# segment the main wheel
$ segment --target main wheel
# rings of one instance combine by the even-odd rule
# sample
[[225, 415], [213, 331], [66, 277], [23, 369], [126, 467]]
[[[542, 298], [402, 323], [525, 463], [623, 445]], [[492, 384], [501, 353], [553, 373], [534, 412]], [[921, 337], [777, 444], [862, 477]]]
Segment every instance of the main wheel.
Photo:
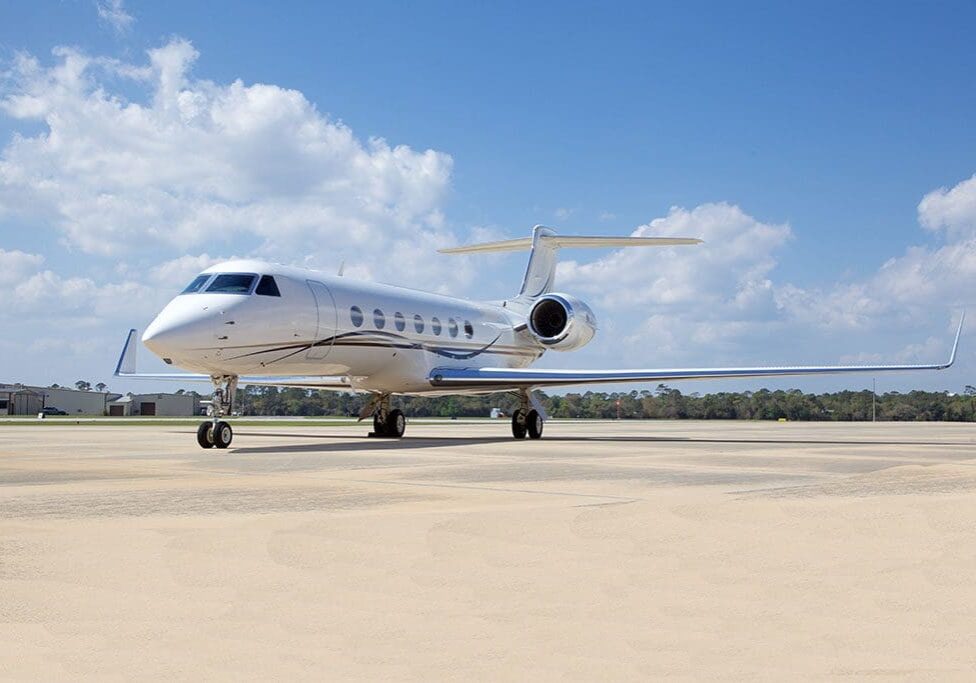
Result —
[[203, 422], [198, 426], [197, 435], [198, 444], [203, 448], [208, 449], [214, 446], [212, 429], [213, 427], [213, 422]]
[[387, 436], [386, 429], [386, 424], [381, 418], [379, 413], [375, 413], [373, 419], [373, 432], [376, 437], [383, 437]]
[[398, 409], [394, 409], [388, 413], [385, 428], [385, 436], [392, 438], [401, 438], [404, 434], [406, 422], [405, 417], [402, 411]]
[[526, 425], [529, 437], [532, 439], [540, 439], [543, 431], [544, 421], [540, 413], [535, 410], [530, 410], [526, 419]]
[[525, 439], [527, 432], [527, 427], [525, 419], [525, 414], [522, 410], [518, 409], [513, 413], [512, 420], [512, 432], [515, 439]]
[[219, 421], [215, 426], [213, 434], [213, 442], [215, 447], [221, 449], [226, 449], [231, 443], [233, 436], [233, 432], [230, 424], [224, 421]]

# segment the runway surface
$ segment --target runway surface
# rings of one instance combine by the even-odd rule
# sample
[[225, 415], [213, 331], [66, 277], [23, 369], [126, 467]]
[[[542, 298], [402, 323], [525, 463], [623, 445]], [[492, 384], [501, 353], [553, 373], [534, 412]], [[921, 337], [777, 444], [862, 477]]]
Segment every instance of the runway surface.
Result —
[[228, 452], [199, 449], [193, 428], [174, 426], [0, 426], [0, 679], [216, 679], [646, 679], [650, 677], [971, 679], [976, 657], [976, 425], [699, 422], [549, 423], [542, 441], [513, 441], [505, 423], [411, 423], [402, 442], [366, 439], [364, 427], [240, 427]]

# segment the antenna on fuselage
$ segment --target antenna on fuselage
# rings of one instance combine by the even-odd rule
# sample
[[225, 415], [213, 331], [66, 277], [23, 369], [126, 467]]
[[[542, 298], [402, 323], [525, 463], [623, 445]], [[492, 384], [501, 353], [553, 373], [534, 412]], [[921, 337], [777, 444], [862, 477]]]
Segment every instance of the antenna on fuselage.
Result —
[[336, 275], [340, 277], [343, 276], [345, 263], [345, 259], [344, 258], [341, 262]]

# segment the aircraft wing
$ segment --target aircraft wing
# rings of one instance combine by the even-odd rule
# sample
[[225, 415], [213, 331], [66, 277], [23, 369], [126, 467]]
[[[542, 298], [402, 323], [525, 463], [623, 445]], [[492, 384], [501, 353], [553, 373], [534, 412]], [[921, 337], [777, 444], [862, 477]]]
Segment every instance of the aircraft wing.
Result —
[[764, 367], [664, 369], [584, 370], [516, 368], [438, 368], [431, 371], [429, 379], [432, 386], [442, 388], [500, 390], [508, 388], [533, 388], [626, 382], [666, 382], [670, 381], [835, 374], [896, 372], [946, 369], [954, 363], [964, 320], [964, 315], [959, 324], [949, 359], [945, 362], [933, 364]]
[[[136, 371], [137, 330], [130, 329], [113, 376], [132, 379], [142, 379], [162, 381], [211, 382], [211, 377], [205, 374], [183, 373], [140, 373]], [[347, 391], [352, 390], [348, 376], [239, 376], [238, 380], [239, 386], [252, 385], [292, 387], [314, 389], [333, 389]]]

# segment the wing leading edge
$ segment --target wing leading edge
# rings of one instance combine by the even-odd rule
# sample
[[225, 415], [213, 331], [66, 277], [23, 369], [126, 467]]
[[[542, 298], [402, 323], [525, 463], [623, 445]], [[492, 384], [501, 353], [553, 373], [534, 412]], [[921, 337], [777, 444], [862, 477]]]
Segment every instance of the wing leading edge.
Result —
[[661, 382], [668, 381], [837, 374], [917, 371], [924, 370], [944, 370], [954, 363], [965, 316], [962, 315], [949, 358], [945, 363], [929, 364], [830, 366], [662, 369], [588, 370], [550, 370], [526, 368], [472, 368], [468, 369], [438, 368], [430, 372], [429, 379], [432, 386], [440, 388], [494, 388], [498, 389], [616, 383], [621, 382]]
[[[136, 371], [137, 329], [130, 329], [115, 369], [114, 376], [131, 379], [138, 379], [187, 382], [211, 382], [211, 377], [205, 374], [185, 373], [140, 373]], [[240, 376], [238, 380], [240, 385], [278, 386], [313, 389], [351, 390], [350, 379], [344, 376]]]

